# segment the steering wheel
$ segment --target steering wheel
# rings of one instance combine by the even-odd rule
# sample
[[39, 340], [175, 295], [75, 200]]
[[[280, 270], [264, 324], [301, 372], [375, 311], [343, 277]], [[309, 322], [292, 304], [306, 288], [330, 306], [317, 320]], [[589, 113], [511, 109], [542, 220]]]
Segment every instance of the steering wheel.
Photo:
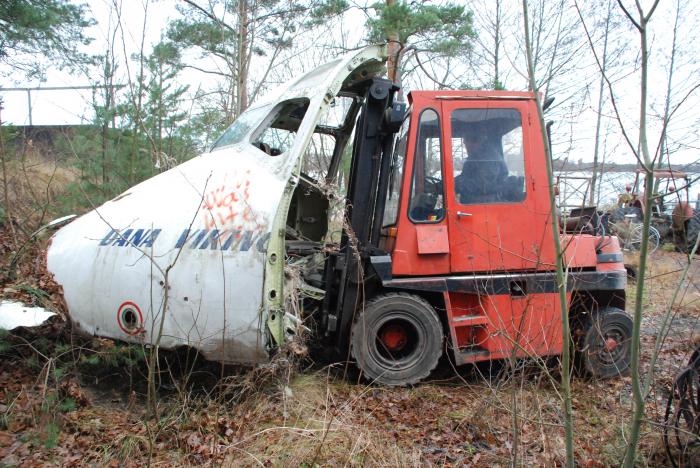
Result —
[[424, 176], [424, 189], [422, 193], [417, 194], [416, 198], [411, 203], [412, 207], [411, 212], [411, 218], [415, 220], [422, 221], [428, 220], [432, 216], [438, 218], [442, 218], [443, 208], [436, 209], [439, 198], [443, 193], [443, 183], [441, 179], [430, 176]]
[[425, 193], [433, 195], [436, 197], [443, 193], [443, 182], [441, 178], [430, 176], [424, 176], [425, 184]]

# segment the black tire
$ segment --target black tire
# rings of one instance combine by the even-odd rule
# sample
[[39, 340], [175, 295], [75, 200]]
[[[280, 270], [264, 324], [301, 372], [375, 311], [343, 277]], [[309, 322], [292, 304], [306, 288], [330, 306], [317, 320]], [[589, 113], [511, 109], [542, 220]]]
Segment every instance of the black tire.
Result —
[[444, 334], [442, 325], [433, 307], [425, 300], [417, 296], [400, 293], [390, 293], [378, 297], [366, 304], [364, 312], [358, 316], [352, 327], [351, 353], [361, 371], [368, 380], [389, 386], [402, 386], [414, 384], [427, 377], [436, 366], [442, 354]]
[[687, 221], [686, 228], [686, 249], [687, 253], [691, 253], [700, 232], [700, 211], [695, 210], [693, 216]]
[[674, 467], [683, 466], [699, 466], [691, 461], [700, 459], [700, 347], [693, 354], [686, 368], [682, 369], [676, 377], [672, 386], [667, 403], [663, 428], [663, 438], [669, 460]]
[[593, 378], [606, 379], [626, 374], [630, 365], [631, 337], [633, 325], [631, 317], [625, 311], [612, 307], [608, 307], [587, 316], [582, 322], [577, 345], [578, 359], [586, 373]]

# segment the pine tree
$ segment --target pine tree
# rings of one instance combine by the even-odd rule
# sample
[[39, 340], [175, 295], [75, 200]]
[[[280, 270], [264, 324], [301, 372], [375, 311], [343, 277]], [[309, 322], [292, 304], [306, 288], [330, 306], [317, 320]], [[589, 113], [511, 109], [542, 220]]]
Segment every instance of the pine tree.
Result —
[[182, 108], [183, 98], [189, 87], [176, 84], [177, 75], [183, 68], [178, 50], [171, 42], [161, 42], [155, 46], [147, 61], [148, 79], [146, 86], [147, 95], [143, 123], [144, 128], [151, 147], [152, 160], [156, 169], [164, 169], [177, 161], [181, 161], [192, 155], [194, 149], [191, 141], [184, 141], [181, 132], [182, 128], [187, 122], [187, 113]]
[[[419, 4], [403, 0], [387, 0], [386, 3], [376, 3], [372, 8], [376, 11], [376, 16], [368, 20], [369, 35], [368, 40], [373, 43], [398, 41], [397, 58], [390, 57], [389, 77], [395, 81], [400, 82], [401, 68], [401, 56], [410, 50], [415, 53], [424, 52], [445, 57], [456, 57], [469, 51], [474, 37], [473, 20], [472, 13], [466, 10], [464, 6], [453, 3], [447, 3], [443, 5]], [[396, 70], [391, 66], [395, 60]]]
[[[41, 75], [44, 66], [50, 61], [57, 65], [70, 67], [88, 61], [88, 57], [79, 51], [79, 46], [89, 44], [90, 40], [84, 33], [85, 28], [95, 23], [92, 19], [86, 19], [85, 6], [74, 4], [66, 0], [1, 0], [0, 5], [0, 64], [8, 65], [11, 70], [1, 73], [8, 76], [15, 74], [18, 70], [30, 76]], [[37, 60], [37, 55], [42, 55], [46, 60]]]

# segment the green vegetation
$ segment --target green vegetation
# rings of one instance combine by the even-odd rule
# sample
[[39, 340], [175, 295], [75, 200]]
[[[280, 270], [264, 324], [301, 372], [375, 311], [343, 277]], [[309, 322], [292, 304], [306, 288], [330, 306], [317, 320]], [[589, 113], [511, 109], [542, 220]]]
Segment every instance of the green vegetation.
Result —
[[0, 64], [9, 65], [14, 72], [19, 71], [31, 76], [42, 74], [41, 61], [36, 60], [36, 55], [41, 55], [59, 66], [72, 66], [79, 62], [86, 62], [89, 58], [78, 50], [79, 46], [89, 44], [90, 40], [84, 33], [85, 28], [93, 24], [93, 20], [87, 19], [86, 7], [66, 0], [3, 0], [0, 4], [0, 29], [2, 36], [0, 43]]
[[373, 43], [384, 42], [391, 33], [397, 34], [399, 41], [406, 46], [410, 45], [415, 49], [448, 56], [455, 56], [469, 51], [471, 47], [471, 42], [476, 35], [472, 26], [472, 13], [466, 10], [464, 6], [451, 3], [436, 5], [404, 1], [399, 1], [395, 3], [376, 3], [373, 7], [377, 13], [377, 17], [368, 19], [369, 41]]

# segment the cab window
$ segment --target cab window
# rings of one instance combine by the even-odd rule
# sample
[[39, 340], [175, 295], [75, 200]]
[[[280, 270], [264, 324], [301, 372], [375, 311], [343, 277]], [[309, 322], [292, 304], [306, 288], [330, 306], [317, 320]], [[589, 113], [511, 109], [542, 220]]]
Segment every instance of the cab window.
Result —
[[312, 179], [317, 182], [324, 180], [328, 172], [328, 169], [331, 162], [336, 142], [332, 135], [316, 132], [312, 134], [305, 154], [303, 158], [301, 172]]
[[271, 105], [264, 106], [248, 110], [239, 116], [232, 124], [216, 141], [212, 146], [211, 150], [213, 150], [239, 143], [244, 140], [245, 136], [267, 116], [271, 109]]
[[396, 225], [403, 177], [403, 171], [407, 147], [408, 132], [410, 124], [410, 116], [407, 116], [404, 121], [397, 135], [392, 156], [389, 178], [389, 186], [386, 199], [382, 227]]
[[458, 202], [464, 204], [512, 203], [524, 201], [526, 193], [522, 128], [520, 112], [514, 109], [457, 109], [451, 114], [452, 142], [452, 151], [455, 187], [455, 196]]
[[409, 208], [409, 217], [413, 222], [424, 223], [438, 222], [444, 218], [443, 169], [441, 153], [441, 144], [440, 125], [438, 113], [432, 109], [426, 109], [420, 114], [416, 141]]

